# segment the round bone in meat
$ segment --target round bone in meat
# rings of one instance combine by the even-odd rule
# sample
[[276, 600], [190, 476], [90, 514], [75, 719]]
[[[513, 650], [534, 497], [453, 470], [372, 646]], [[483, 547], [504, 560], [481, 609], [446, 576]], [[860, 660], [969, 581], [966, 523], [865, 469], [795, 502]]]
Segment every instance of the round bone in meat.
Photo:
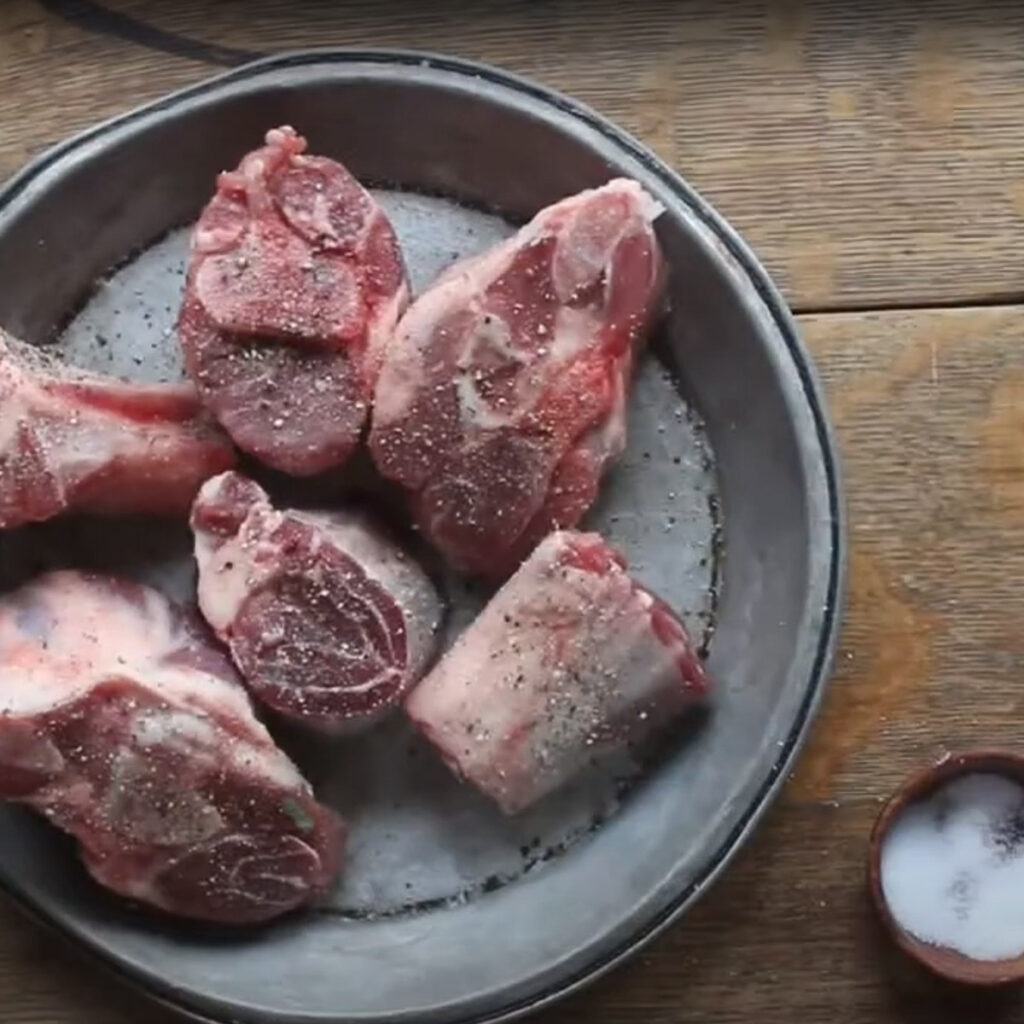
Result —
[[64, 571], [48, 573], [0, 600], [0, 797], [25, 803], [78, 840], [84, 865], [99, 883], [124, 896], [179, 916], [239, 925], [260, 923], [319, 898], [330, 886], [340, 865], [345, 829], [338, 817], [316, 802], [310, 787], [257, 719], [235, 669], [200, 621], [186, 618], [157, 591], [123, 580]]
[[278, 511], [258, 484], [231, 471], [207, 481], [195, 501], [192, 518], [199, 575], [199, 605], [209, 624], [226, 644], [253, 694], [270, 708], [294, 720], [329, 732], [371, 719], [398, 703], [423, 673], [434, 651], [443, 605], [433, 585], [413, 559], [364, 516], [354, 512]]
[[187, 369], [206, 405], [240, 448], [280, 471], [304, 477], [342, 464], [357, 445], [379, 371], [383, 347], [409, 299], [405, 266], [393, 228], [381, 208], [346, 168], [331, 159], [305, 154], [306, 141], [285, 126], [268, 132], [265, 146], [245, 156], [236, 171], [223, 173], [193, 232], [192, 253], [179, 320], [179, 334]]
[[369, 447], [379, 471], [409, 491], [420, 528], [457, 570], [498, 578], [506, 577], [550, 530], [574, 526], [594, 501], [603, 471], [625, 448], [626, 398], [635, 352], [661, 307], [665, 266], [652, 223], [661, 209], [636, 181], [617, 179], [549, 206], [511, 238], [450, 268], [408, 308], [395, 330], [376, 389]]

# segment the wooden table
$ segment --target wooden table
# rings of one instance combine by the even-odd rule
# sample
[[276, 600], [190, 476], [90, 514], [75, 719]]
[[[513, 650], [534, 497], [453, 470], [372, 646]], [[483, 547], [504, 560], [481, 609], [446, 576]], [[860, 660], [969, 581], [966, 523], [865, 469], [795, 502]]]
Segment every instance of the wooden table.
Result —
[[[76, 129], [258, 53], [309, 45], [403, 46], [446, 51], [495, 63], [574, 94], [637, 134], [684, 174], [746, 236], [787, 294], [824, 379], [845, 460], [851, 547], [849, 608], [834, 680], [808, 749], [757, 836], [698, 907], [630, 964], [539, 1019], [551, 1022], [858, 1024], [1024, 1021], [1018, 995], [968, 996], [936, 984], [894, 956], [872, 923], [863, 884], [866, 839], [879, 803], [908, 771], [945, 749], [980, 743], [1024, 747], [1024, 538], [1024, 5], [962, 2], [680, 3], [639, 0], [365, 2], [202, 0], [6, 0], [0, 7], [0, 177]], [[0, 908], [0, 1019], [7, 1024], [115, 1024], [156, 1019], [148, 1008], [7, 907]]]

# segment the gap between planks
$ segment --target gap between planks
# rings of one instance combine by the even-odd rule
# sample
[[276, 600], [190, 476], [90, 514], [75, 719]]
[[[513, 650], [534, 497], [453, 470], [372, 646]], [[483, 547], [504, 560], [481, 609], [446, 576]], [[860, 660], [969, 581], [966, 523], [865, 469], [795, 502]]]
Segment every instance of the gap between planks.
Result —
[[788, 305], [793, 317], [811, 317], [833, 315], [857, 315], [899, 313], [924, 313], [963, 310], [961, 311], [1024, 307], [1024, 291], [1000, 295], [951, 299], [946, 301], [932, 299], [891, 302], [878, 306], [869, 303], [813, 306]]

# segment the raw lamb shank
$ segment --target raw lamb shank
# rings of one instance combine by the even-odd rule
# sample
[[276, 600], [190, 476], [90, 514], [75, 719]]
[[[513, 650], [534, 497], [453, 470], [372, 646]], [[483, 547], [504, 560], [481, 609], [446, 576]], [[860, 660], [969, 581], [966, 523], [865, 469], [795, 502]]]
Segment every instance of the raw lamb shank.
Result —
[[45, 520], [67, 511], [118, 514], [185, 515], [203, 479], [235, 465], [235, 452], [228, 440], [205, 415], [191, 385], [138, 385], [84, 372], [66, 366], [37, 348], [0, 333], [0, 529]]
[[681, 622], [666, 604], [631, 578], [620, 555], [595, 534], [564, 531], [546, 537], [406, 701], [407, 712], [453, 770], [499, 804], [506, 813], [517, 813], [568, 780], [592, 758], [645, 738], [701, 698], [710, 689], [707, 675]]
[[287, 126], [267, 132], [266, 145], [244, 157], [237, 170], [219, 175], [216, 194], [201, 215], [193, 233], [191, 261], [178, 325], [186, 366], [208, 407], [241, 448], [279, 471], [308, 476], [343, 463], [358, 442], [380, 367], [383, 346], [408, 301], [406, 270], [392, 226], [372, 197], [342, 165], [324, 157], [305, 155], [306, 141]]
[[27, 804], [78, 840], [84, 865], [99, 883], [124, 896], [184, 917], [236, 924], [255, 924], [312, 901], [329, 886], [339, 867], [345, 830], [333, 813], [316, 802], [308, 785], [254, 716], [248, 698], [232, 666], [197, 623], [184, 618], [157, 591], [125, 581], [64, 571], [48, 574], [0, 600], [0, 797]]
[[635, 181], [617, 179], [546, 208], [514, 237], [449, 269], [405, 313], [388, 348], [376, 391], [370, 445], [378, 470], [411, 492], [416, 518], [421, 528], [456, 569], [491, 576], [507, 575], [552, 528], [574, 526], [594, 500], [603, 470], [624, 448], [626, 392], [637, 347], [658, 310], [663, 289], [663, 259], [651, 224], [660, 207]]
[[259, 485], [232, 471], [207, 481], [197, 497], [192, 515], [199, 580], [199, 603], [204, 616], [229, 649], [253, 693], [268, 706], [291, 719], [328, 731], [367, 721], [397, 704], [421, 675], [434, 651], [443, 606], [435, 588], [417, 564], [364, 517], [354, 512], [276, 511]]

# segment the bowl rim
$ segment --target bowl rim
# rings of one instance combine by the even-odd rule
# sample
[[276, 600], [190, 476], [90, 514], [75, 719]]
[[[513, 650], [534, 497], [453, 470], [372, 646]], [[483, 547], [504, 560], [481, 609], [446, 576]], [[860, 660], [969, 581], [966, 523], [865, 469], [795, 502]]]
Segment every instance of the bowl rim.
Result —
[[943, 978], [965, 985], [990, 987], [1024, 981], [1024, 952], [1016, 957], [990, 961], [977, 960], [950, 948], [927, 943], [917, 938], [896, 919], [884, 894], [881, 875], [882, 848], [892, 827], [909, 807], [927, 798], [952, 781], [970, 774], [987, 774], [1008, 777], [1024, 786], [1024, 754], [1007, 748], [979, 747], [944, 753], [940, 758], [914, 771], [899, 784], [886, 801], [876, 818], [870, 836], [868, 863], [868, 884], [873, 905], [880, 922], [898, 948], [914, 961]]
[[[241, 64], [97, 123], [66, 138], [33, 158], [0, 187], [0, 213], [15, 203], [53, 165], [95, 141], [145, 119], [221, 89], [274, 72], [318, 65], [373, 65], [402, 71], [417, 67], [502, 87], [586, 126], [622, 150], [678, 197], [725, 249], [727, 257], [766, 308], [790, 356], [814, 426], [815, 439], [820, 450], [827, 503], [827, 554], [818, 557], [827, 563], [827, 581], [808, 680], [790, 730], [762, 784], [751, 794], [749, 807], [705, 867], [670, 903], [603, 957], [533, 995], [463, 1019], [479, 1024], [515, 1019], [549, 1005], [599, 979], [664, 931], [706, 892], [751, 835], [785, 783], [819, 709], [833, 664], [846, 600], [847, 530], [839, 453], [820, 380], [785, 300], [756, 256], [739, 234], [693, 187], [637, 139], [588, 106], [560, 92], [516, 74], [485, 63], [428, 51], [396, 48], [324, 47], [292, 49]], [[77, 948], [103, 967], [159, 1003], [192, 1020], [210, 1022], [223, 1021], [188, 1001], [187, 994], [110, 956], [104, 949], [39, 909], [10, 878], [0, 877], [0, 889], [35, 919], [73, 941]]]

